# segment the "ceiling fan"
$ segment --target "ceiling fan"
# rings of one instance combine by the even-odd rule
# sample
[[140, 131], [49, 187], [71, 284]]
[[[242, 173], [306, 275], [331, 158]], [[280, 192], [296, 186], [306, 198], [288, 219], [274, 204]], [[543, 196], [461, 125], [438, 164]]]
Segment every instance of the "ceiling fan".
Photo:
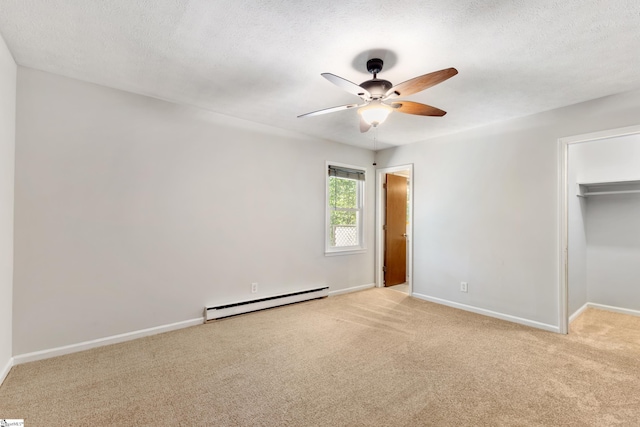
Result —
[[389, 81], [377, 78], [377, 74], [383, 69], [383, 60], [376, 58], [367, 61], [367, 69], [369, 73], [373, 74], [373, 78], [358, 85], [339, 76], [329, 73], [320, 74], [332, 83], [348, 92], [360, 97], [365, 102], [360, 104], [349, 104], [315, 111], [298, 116], [298, 118], [314, 116], [339, 111], [360, 107], [358, 111], [360, 118], [360, 132], [367, 132], [372, 126], [376, 127], [386, 119], [391, 112], [396, 111], [403, 113], [426, 116], [444, 116], [446, 112], [437, 108], [416, 102], [396, 99], [401, 96], [407, 96], [419, 92], [442, 82], [456, 75], [458, 71], [454, 68], [449, 68], [419, 76], [394, 86]]

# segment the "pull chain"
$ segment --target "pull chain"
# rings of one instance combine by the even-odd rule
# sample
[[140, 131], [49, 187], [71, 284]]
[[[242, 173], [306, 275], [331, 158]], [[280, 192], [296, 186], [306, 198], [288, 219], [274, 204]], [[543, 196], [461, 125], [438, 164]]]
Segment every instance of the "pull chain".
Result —
[[[377, 126], [374, 127], [374, 132], [373, 145], [374, 157], [377, 150], [377, 135], [378, 133]], [[373, 166], [374, 166], [378, 165], [377, 164], [374, 159]]]

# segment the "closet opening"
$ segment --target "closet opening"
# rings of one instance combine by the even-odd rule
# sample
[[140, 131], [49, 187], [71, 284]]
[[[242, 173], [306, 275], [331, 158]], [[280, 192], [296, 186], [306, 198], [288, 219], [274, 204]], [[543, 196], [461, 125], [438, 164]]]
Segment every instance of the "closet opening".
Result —
[[567, 333], [585, 327], [601, 327], [606, 329], [616, 325], [624, 325], [624, 316], [640, 316], [640, 199], [640, 126], [626, 128], [560, 139], [561, 161], [561, 207], [559, 327], [561, 333]]

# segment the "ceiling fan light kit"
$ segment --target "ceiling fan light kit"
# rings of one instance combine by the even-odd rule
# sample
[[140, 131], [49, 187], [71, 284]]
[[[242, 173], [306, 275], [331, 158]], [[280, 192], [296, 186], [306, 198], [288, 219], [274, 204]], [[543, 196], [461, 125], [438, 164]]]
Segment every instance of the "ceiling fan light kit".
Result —
[[407, 96], [419, 92], [442, 82], [456, 75], [458, 71], [454, 68], [449, 68], [419, 76], [394, 86], [389, 81], [377, 78], [377, 74], [383, 69], [383, 61], [377, 57], [367, 61], [367, 69], [369, 73], [373, 74], [373, 78], [358, 85], [343, 78], [330, 73], [322, 73], [321, 75], [337, 86], [361, 98], [365, 102], [361, 104], [349, 104], [315, 111], [298, 116], [298, 118], [319, 115], [359, 107], [358, 112], [360, 116], [360, 132], [367, 132], [371, 127], [375, 127], [384, 122], [393, 110], [408, 114], [427, 116], [444, 116], [446, 112], [435, 107], [411, 101], [401, 100], [390, 100], [403, 96]]
[[362, 119], [367, 124], [374, 127], [384, 122], [393, 110], [391, 107], [378, 101], [373, 101], [367, 105], [358, 109], [358, 113], [359, 113]]

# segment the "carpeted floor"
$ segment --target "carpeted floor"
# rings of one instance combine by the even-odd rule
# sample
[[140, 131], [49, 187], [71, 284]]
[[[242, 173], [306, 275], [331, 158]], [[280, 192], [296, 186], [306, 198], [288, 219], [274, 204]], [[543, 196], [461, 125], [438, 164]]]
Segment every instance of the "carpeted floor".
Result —
[[360, 292], [263, 311], [151, 337], [14, 367], [0, 390], [0, 418], [26, 418], [26, 426], [480, 426], [575, 426], [640, 425], [640, 318], [588, 309], [572, 326], [572, 334], [562, 336], [414, 299], [386, 288]]
[[395, 285], [386, 288], [389, 289], [405, 293], [406, 294], [410, 293], [409, 292], [409, 285], [405, 283], [401, 284]]

